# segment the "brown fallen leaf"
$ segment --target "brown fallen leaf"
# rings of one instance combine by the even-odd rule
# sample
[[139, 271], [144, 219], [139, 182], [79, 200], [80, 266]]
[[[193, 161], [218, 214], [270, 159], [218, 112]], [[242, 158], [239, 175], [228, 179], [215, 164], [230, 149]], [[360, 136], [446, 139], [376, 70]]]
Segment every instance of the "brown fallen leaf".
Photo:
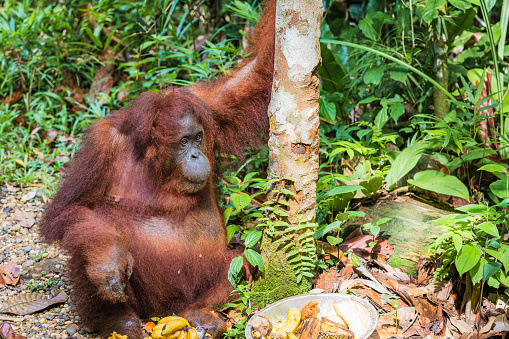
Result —
[[56, 296], [47, 298], [49, 297], [47, 295], [39, 293], [34, 293], [20, 294], [16, 295], [11, 298], [4, 304], [2, 309], [0, 309], [0, 313], [10, 313], [18, 315], [25, 315], [34, 313], [55, 304], [60, 303], [67, 301], [68, 297], [64, 291], [60, 291]]
[[35, 224], [35, 220], [34, 216], [29, 213], [21, 211], [20, 209], [15, 209], [14, 214], [14, 221], [19, 225], [26, 228], [30, 228]]
[[24, 336], [19, 335], [15, 334], [11, 326], [8, 322], [7, 322], [4, 321], [0, 323], [0, 337], [4, 339], [26, 339], [26, 337]]
[[15, 263], [11, 261], [10, 261], [5, 264], [1, 265], [0, 266], [0, 288], [4, 288], [7, 284], [12, 285], [16, 285], [19, 280], [20, 276], [20, 270], [19, 266]]

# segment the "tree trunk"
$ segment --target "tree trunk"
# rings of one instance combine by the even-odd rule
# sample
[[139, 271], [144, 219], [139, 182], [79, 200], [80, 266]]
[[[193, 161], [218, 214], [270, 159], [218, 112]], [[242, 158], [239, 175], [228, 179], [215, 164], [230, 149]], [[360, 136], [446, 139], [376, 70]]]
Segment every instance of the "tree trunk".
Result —
[[320, 60], [320, 23], [324, 12], [321, 0], [281, 0], [277, 2], [276, 23], [275, 69], [271, 103], [269, 108], [270, 130], [269, 149], [270, 147], [269, 164], [270, 175], [276, 179], [270, 197], [272, 202], [267, 229], [262, 239], [262, 256], [264, 260], [265, 269], [261, 280], [254, 284], [253, 289], [257, 294], [253, 301], [257, 307], [262, 307], [279, 299], [309, 291], [316, 261], [316, 247], [314, 238], [316, 206], [316, 182], [318, 178], [319, 120], [319, 82], [317, 70]]

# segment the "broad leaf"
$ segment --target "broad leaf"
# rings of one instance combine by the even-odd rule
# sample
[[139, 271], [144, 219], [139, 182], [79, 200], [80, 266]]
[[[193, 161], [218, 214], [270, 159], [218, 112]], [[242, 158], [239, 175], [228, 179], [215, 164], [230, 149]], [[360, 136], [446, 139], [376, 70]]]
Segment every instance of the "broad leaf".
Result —
[[231, 284], [235, 287], [237, 285], [236, 280], [239, 276], [242, 270], [243, 262], [243, 257], [241, 256], [237, 256], [231, 261], [230, 266], [228, 272], [228, 279]]
[[249, 194], [242, 192], [244, 193], [231, 193], [230, 198], [233, 203], [237, 209], [241, 209], [248, 206], [250, 204], [251, 200]]
[[484, 266], [482, 274], [483, 278], [485, 281], [487, 280], [497, 272], [502, 266], [503, 265], [497, 262], [489, 262], [484, 265]]
[[474, 245], [469, 243], [462, 246], [456, 257], [455, 261], [455, 265], [457, 269], [459, 274], [462, 275], [467, 272], [475, 266], [479, 261], [481, 257], [481, 251], [478, 247]]
[[18, 315], [24, 315], [31, 314], [46, 308], [55, 304], [67, 302], [68, 296], [64, 291], [60, 291], [56, 296], [52, 297], [39, 293], [34, 293], [18, 294], [13, 296], [5, 302], [0, 310], [0, 313], [10, 313]]
[[364, 82], [367, 84], [373, 83], [374, 85], [378, 85], [380, 82], [384, 74], [385, 69], [385, 65], [377, 66], [375, 65], [364, 74]]
[[250, 265], [256, 266], [262, 271], [264, 271], [264, 264], [262, 256], [257, 252], [254, 250], [249, 248], [244, 251], [244, 255], [245, 255], [247, 260], [252, 264]]
[[504, 199], [509, 198], [509, 191], [508, 182], [507, 178], [504, 180], [498, 180], [490, 184], [490, 190], [498, 197], [502, 199]]
[[478, 169], [478, 170], [482, 170], [487, 171], [492, 173], [495, 172], [507, 173], [506, 167], [500, 164], [487, 164]]
[[358, 191], [364, 189], [364, 187], [359, 185], [345, 185], [341, 186], [336, 186], [328, 191], [325, 195], [325, 197], [335, 196]]
[[361, 191], [368, 197], [370, 197], [379, 190], [383, 183], [383, 178], [380, 176], [374, 176], [368, 180], [360, 182], [359, 185], [365, 188]]
[[248, 233], [244, 242], [246, 247], [253, 247], [260, 239], [263, 233], [263, 232], [259, 230], [255, 230]]
[[322, 237], [326, 234], [334, 230], [339, 228], [344, 222], [340, 221], [336, 221], [323, 227], [317, 230], [314, 236], [316, 239], [320, 239]]
[[491, 222], [485, 222], [475, 226], [486, 233], [491, 235], [495, 237], [499, 237], [500, 236], [497, 228], [496, 225]]
[[413, 169], [426, 149], [429, 147], [428, 143], [421, 141], [413, 144], [405, 149], [397, 156], [392, 165], [388, 173], [386, 178], [387, 188], [389, 190], [393, 189], [397, 182], [404, 176]]
[[417, 172], [413, 179], [409, 179], [408, 183], [423, 189], [441, 194], [456, 196], [468, 200], [469, 198], [468, 188], [455, 176], [447, 175], [439, 171], [427, 170], [429, 171]]

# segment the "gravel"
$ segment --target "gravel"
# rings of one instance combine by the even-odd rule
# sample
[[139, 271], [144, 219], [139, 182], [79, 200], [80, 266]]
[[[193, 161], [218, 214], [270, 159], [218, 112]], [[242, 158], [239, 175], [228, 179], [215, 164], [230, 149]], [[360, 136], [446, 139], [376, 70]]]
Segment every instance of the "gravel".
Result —
[[[21, 272], [20, 281], [14, 286], [8, 285], [0, 290], [0, 308], [12, 297], [19, 294], [32, 293], [28, 287], [42, 286], [40, 290], [35, 290], [34, 292], [49, 294], [51, 289], [63, 290], [69, 295], [70, 291], [69, 281], [65, 274], [65, 264], [68, 257], [55, 245], [47, 245], [39, 240], [37, 223], [40, 219], [47, 198], [42, 187], [33, 187], [19, 188], [3, 184], [0, 188], [0, 265], [12, 261], [19, 265]], [[10, 323], [16, 333], [31, 338], [67, 338], [71, 339], [96, 338], [95, 334], [88, 334], [80, 328], [79, 318], [72, 309], [72, 299], [63, 304], [58, 304], [36, 313], [24, 316], [15, 316], [11, 314], [0, 314], [0, 322], [7, 317], [13, 318]], [[51, 286], [44, 288], [52, 280]]]

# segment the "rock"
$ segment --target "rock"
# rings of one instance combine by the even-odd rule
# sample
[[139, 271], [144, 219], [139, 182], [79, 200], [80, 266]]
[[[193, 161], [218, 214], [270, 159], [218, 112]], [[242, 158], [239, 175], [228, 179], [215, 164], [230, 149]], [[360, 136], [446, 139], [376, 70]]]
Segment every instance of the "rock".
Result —
[[32, 250], [32, 246], [24, 246], [26, 247], [21, 247], [21, 250], [25, 252], [30, 252]]
[[19, 209], [16, 208], [14, 212], [14, 221], [17, 222], [17, 225], [28, 228], [32, 227], [35, 223], [35, 219], [34, 216], [28, 213], [24, 212]]
[[35, 263], [34, 261], [29, 259], [30, 260], [26, 260], [23, 264], [23, 266], [25, 269], [34, 265]]
[[46, 314], [44, 317], [48, 320], [54, 320], [52, 319], [56, 316], [55, 315], [51, 314]]
[[37, 191], [33, 190], [35, 191], [31, 191], [26, 194], [22, 196], [21, 200], [24, 202], [25, 202], [32, 199], [36, 196]]
[[66, 330], [67, 334], [72, 335], [73, 335], [77, 332], [77, 328], [73, 326], [70, 326], [66, 328]]

